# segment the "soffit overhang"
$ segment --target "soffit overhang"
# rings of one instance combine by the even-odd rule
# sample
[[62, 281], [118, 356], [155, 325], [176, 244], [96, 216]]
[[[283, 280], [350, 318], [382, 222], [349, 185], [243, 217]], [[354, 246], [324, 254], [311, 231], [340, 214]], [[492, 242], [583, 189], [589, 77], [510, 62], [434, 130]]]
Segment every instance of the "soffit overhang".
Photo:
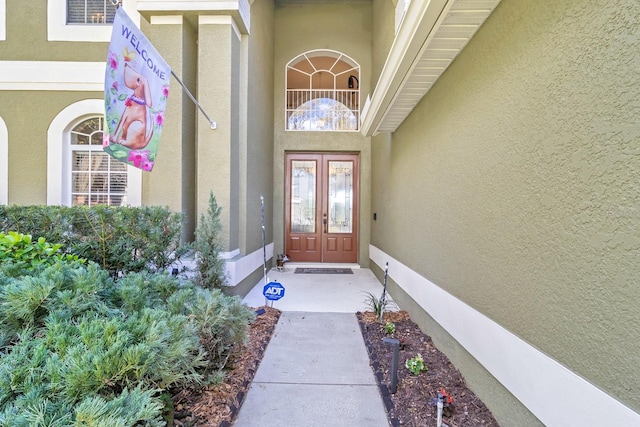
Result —
[[138, 12], [148, 20], [153, 16], [173, 16], [178, 15], [183, 16], [196, 27], [199, 16], [231, 16], [234, 22], [241, 34], [250, 34], [250, 7], [254, 0], [137, 0], [137, 6]]
[[361, 130], [363, 135], [369, 136], [382, 132], [394, 132], [400, 125], [463, 49], [499, 3], [501, 0], [412, 0], [397, 33], [374, 91], [363, 108]]

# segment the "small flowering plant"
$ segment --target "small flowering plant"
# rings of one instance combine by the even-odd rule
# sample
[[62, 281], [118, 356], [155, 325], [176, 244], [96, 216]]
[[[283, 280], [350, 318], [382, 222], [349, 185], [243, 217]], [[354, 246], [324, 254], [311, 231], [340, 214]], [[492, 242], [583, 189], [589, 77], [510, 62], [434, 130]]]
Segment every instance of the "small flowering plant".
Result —
[[437, 406], [438, 400], [442, 399], [443, 407], [443, 416], [449, 417], [455, 412], [454, 401], [453, 397], [449, 394], [447, 392], [443, 387], [438, 390], [438, 394], [436, 398], [432, 399], [431, 406]]
[[428, 369], [424, 365], [424, 361], [421, 354], [417, 354], [415, 357], [407, 359], [405, 363], [405, 367], [411, 372], [415, 375], [419, 375], [422, 371], [426, 371]]
[[386, 322], [385, 327], [384, 325], [385, 333], [388, 335], [390, 335], [394, 333], [396, 329], [395, 326], [396, 325], [392, 322]]

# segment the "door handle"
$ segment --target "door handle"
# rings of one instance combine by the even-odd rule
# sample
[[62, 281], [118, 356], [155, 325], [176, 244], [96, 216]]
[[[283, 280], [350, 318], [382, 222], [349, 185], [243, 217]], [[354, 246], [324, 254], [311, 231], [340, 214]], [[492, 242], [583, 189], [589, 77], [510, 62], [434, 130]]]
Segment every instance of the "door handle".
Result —
[[327, 213], [323, 214], [323, 223], [324, 233], [326, 234], [328, 232], [327, 227]]

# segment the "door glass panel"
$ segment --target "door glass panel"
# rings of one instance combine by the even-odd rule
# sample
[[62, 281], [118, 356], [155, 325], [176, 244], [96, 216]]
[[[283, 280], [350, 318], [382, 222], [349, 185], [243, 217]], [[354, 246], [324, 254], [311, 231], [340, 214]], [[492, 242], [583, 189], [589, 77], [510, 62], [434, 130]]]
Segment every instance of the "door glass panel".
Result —
[[302, 161], [292, 160], [291, 183], [291, 232], [296, 233], [314, 233], [316, 221], [316, 183], [317, 167], [315, 161]]
[[353, 224], [352, 211], [353, 213], [353, 162], [329, 161], [329, 173], [328, 177], [329, 185], [328, 189], [329, 205], [329, 222], [328, 233], [351, 233]]

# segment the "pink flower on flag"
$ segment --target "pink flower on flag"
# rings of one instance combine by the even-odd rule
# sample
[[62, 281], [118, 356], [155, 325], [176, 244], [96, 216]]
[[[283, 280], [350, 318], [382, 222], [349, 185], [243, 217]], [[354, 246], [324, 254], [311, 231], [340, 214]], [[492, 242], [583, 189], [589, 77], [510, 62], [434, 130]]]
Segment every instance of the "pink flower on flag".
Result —
[[163, 112], [161, 111], [157, 113], [156, 118], [156, 123], [160, 126], [162, 126], [164, 122], [164, 119]]
[[154, 165], [154, 161], [150, 160], [142, 162], [141, 168], [146, 171], [150, 171], [152, 170]]
[[163, 85], [162, 89], [162, 93], [165, 98], [168, 98], [169, 90], [169, 86], [167, 85]]
[[150, 151], [148, 150], [131, 150], [128, 157], [128, 161], [133, 162], [134, 166], [143, 170], [147, 171], [151, 171], [154, 166], [154, 161], [149, 159]]
[[149, 162], [149, 154], [150, 154], [149, 150], [130, 150], [129, 152], [128, 161], [133, 162], [134, 166], [138, 168], [142, 167], [143, 163]]
[[102, 139], [102, 143], [103, 147], [106, 147], [110, 145], [110, 137], [109, 133], [105, 132], [104, 131]]
[[114, 52], [110, 51], [108, 53], [108, 63], [109, 67], [113, 70], [116, 70], [118, 66], [117, 56]]
[[112, 85], [112, 88], [116, 90], [117, 92], [118, 88], [118, 82], [116, 81], [114, 81]]

